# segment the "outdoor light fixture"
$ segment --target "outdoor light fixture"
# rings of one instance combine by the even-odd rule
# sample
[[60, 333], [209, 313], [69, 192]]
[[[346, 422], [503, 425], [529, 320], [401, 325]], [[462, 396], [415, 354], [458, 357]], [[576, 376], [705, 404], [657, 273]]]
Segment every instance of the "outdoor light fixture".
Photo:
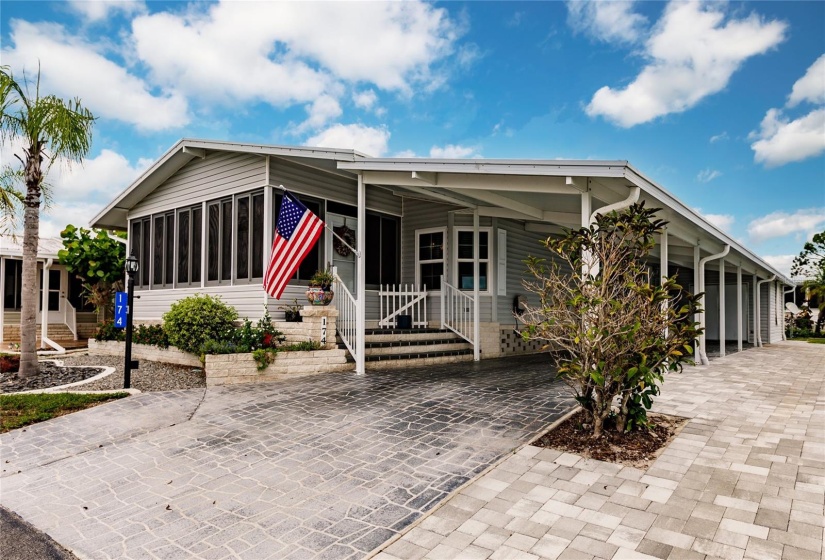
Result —
[[127, 273], [131, 275], [136, 274], [139, 270], [139, 261], [134, 255], [130, 255], [125, 262], [125, 268]]
[[124, 388], [129, 389], [131, 382], [131, 369], [138, 369], [138, 362], [131, 359], [133, 324], [134, 284], [134, 277], [139, 270], [139, 260], [132, 254], [125, 260], [125, 267], [127, 274], [127, 314], [125, 340], [124, 386]]

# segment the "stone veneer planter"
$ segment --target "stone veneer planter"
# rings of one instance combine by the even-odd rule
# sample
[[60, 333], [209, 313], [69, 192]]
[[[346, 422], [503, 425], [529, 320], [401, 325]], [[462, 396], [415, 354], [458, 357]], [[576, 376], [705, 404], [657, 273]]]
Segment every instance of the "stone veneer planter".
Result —
[[257, 364], [250, 353], [210, 355], [205, 356], [205, 368], [207, 387], [235, 384], [285, 380], [314, 374], [347, 371], [354, 370], [355, 364], [347, 361], [347, 352], [343, 350], [333, 350], [299, 351], [280, 352], [276, 354], [272, 363], [264, 370], [257, 370]]
[[[164, 349], [152, 345], [132, 344], [132, 358], [138, 360], [142, 359], [166, 363], [202, 368], [203, 365], [198, 357], [175, 348], [171, 347]], [[94, 339], [88, 339], [88, 350], [91, 355], [103, 355], [124, 357], [125, 352], [125, 343], [118, 341], [98, 341]]]

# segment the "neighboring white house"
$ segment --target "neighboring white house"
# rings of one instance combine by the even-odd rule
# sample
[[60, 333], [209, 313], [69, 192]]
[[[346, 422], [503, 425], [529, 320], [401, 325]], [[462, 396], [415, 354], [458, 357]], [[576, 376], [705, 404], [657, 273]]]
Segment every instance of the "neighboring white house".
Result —
[[[96, 316], [92, 308], [81, 298], [82, 288], [80, 279], [68, 272], [64, 266], [58, 263], [58, 251], [63, 248], [62, 240], [57, 238], [40, 238], [37, 252], [40, 300], [37, 321], [40, 326], [41, 347], [46, 348], [50, 340], [61, 342], [90, 337], [96, 326]], [[22, 284], [22, 236], [0, 236], [0, 292], [2, 299], [0, 306], [0, 343], [4, 343], [0, 348], [20, 341], [20, 319]]]
[[[141, 298], [135, 308], [136, 321], [158, 320], [174, 301], [195, 293], [219, 294], [249, 319], [261, 316], [265, 304], [276, 319], [283, 316], [278, 305], [303, 299], [307, 278], [317, 269], [332, 265], [353, 297], [338, 289], [334, 303], [341, 313], [338, 328], [362, 370], [366, 329], [393, 323], [398, 304], [379, 287], [415, 285], [427, 307], [414, 311], [413, 322], [456, 330], [474, 346], [476, 360], [528, 349], [514, 331], [513, 305], [517, 297], [530, 297], [521, 284], [526, 256], [543, 252], [539, 240], [565, 227], [589, 226], [595, 214], [643, 200], [669, 222], [650, 264], [666, 275], [677, 273], [690, 291], [705, 291], [707, 339], [768, 344], [783, 338], [781, 288], [793, 282], [624, 161], [373, 158], [351, 150], [260, 145], [185, 139], [176, 144], [92, 220], [91, 226], [129, 231], [129, 250], [139, 258], [141, 268], [136, 283]], [[350, 233], [364, 253], [362, 260], [339, 244], [327, 230], [278, 302], [266, 297], [261, 285], [281, 197], [281, 184], [340, 233]]]

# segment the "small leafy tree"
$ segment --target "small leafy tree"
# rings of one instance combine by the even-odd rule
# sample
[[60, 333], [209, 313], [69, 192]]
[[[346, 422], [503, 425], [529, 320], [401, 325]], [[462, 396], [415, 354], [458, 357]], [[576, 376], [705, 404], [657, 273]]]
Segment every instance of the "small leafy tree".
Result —
[[[64, 248], [58, 252], [59, 259], [69, 272], [83, 279], [83, 297], [95, 307], [101, 321], [105, 321], [107, 310], [111, 310], [115, 291], [122, 288], [124, 277], [124, 268], [126, 252], [124, 244], [112, 238], [103, 230], [89, 230], [69, 225], [60, 233]], [[118, 237], [125, 238], [125, 233], [116, 233]]]
[[803, 278], [803, 286], [807, 291], [810, 297], [816, 297], [819, 301], [819, 315], [815, 327], [815, 334], [819, 335], [825, 322], [825, 230], [814, 235], [811, 241], [805, 243], [802, 250], [792, 263], [791, 276]]
[[656, 210], [646, 209], [643, 203], [634, 205], [623, 212], [597, 216], [597, 223], [591, 227], [567, 232], [560, 237], [548, 237], [543, 243], [553, 257], [549, 260], [531, 257], [526, 262], [532, 278], [524, 281], [525, 288], [538, 296], [539, 305], [528, 304], [520, 319], [527, 327], [521, 332], [524, 339], [544, 341], [551, 352], [559, 375], [575, 393], [575, 398], [592, 421], [592, 438], [601, 437], [608, 417], [614, 416], [617, 430], [623, 431], [647, 424], [646, 412], [651, 406], [665, 371], [680, 371], [684, 363], [691, 363], [692, 343], [700, 331], [692, 317], [700, 308], [699, 298], [684, 291], [673, 276], [660, 285], [651, 284], [651, 273], [643, 261], [655, 245], [654, 234], [661, 231], [667, 223], [654, 217]]

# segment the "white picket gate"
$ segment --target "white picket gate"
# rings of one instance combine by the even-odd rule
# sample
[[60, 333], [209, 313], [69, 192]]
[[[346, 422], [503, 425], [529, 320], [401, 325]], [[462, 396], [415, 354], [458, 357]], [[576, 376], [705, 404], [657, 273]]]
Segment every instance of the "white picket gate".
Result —
[[389, 328], [397, 326], [398, 316], [403, 315], [411, 315], [411, 327], [427, 327], [427, 295], [426, 286], [417, 289], [414, 285], [405, 284], [400, 286], [383, 285], [379, 286], [380, 314], [379, 327]]

